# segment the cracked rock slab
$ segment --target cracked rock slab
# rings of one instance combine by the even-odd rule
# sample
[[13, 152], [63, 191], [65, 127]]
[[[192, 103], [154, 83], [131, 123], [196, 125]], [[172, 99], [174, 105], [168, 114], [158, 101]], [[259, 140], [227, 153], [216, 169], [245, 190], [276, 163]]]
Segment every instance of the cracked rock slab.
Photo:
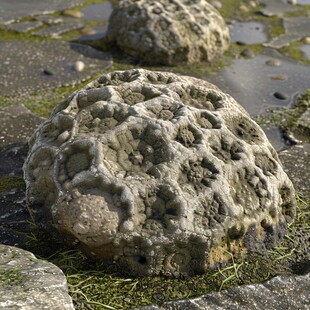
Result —
[[144, 61], [161, 64], [174, 65], [184, 63], [198, 63], [202, 61], [211, 61], [215, 58], [223, 53], [229, 46], [229, 30], [224, 20], [216, 9], [205, 0], [186, 1], [188, 0], [164, 1], [165, 0], [155, 1], [150, 0], [128, 1], [120, 1], [118, 6], [114, 9], [110, 18], [107, 37], [110, 41], [114, 42], [124, 51], [130, 55]]
[[37, 259], [32, 253], [15, 247], [10, 246], [0, 245], [0, 309], [6, 310], [21, 309], [25, 310], [52, 309], [75, 310], [71, 298], [68, 293], [66, 278], [60, 269], [56, 266], [46, 261]]
[[[1, 64], [0, 71], [2, 78], [0, 82], [0, 86], [2, 90], [1, 96], [21, 96], [47, 89], [63, 86], [74, 85], [86, 80], [108, 68], [112, 65], [112, 59], [110, 54], [98, 51], [90, 47], [81, 44], [71, 43], [53, 40], [48, 41], [34, 42], [18, 41], [0, 42], [0, 60]], [[76, 61], [83, 61], [85, 65], [85, 69], [81, 72], [77, 72], [73, 66]], [[22, 61], [15, 61], [17, 59]]]
[[43, 1], [31, 0], [13, 0], [15, 1], [7, 0], [1, 0], [0, 13], [0, 24], [8, 24], [20, 19], [28, 16], [32, 16], [40, 14], [46, 14], [64, 10], [64, 9], [83, 4], [84, 0], [60, 0], [62, 1], [56, 0]]
[[284, 18], [284, 23], [285, 33], [275, 38], [269, 42], [264, 44], [266, 46], [274, 48], [281, 48], [285, 46], [287, 46], [291, 43], [299, 40], [309, 35], [310, 33], [310, 17], [296, 17], [294, 18]]
[[133, 274], [193, 275], [201, 273], [231, 259], [227, 251], [239, 257], [253, 251], [262, 253], [278, 243], [285, 233], [287, 224], [294, 219], [296, 204], [293, 186], [282, 168], [275, 151], [260, 128], [234, 99], [206, 81], [164, 72], [155, 72], [138, 69], [127, 71], [117, 71], [104, 75], [73, 94], [55, 109], [50, 118], [39, 127], [30, 141], [30, 151], [24, 166], [28, 207], [37, 222], [50, 231], [54, 230], [67, 237], [68, 241], [83, 249], [90, 257], [116, 263], [121, 269]]

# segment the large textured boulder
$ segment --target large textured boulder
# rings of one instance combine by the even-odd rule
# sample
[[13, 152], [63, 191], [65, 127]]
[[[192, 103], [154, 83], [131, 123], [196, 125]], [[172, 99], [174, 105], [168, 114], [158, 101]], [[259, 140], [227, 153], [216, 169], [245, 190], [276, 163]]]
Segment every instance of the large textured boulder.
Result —
[[230, 255], [241, 256], [250, 251], [263, 251], [278, 243], [295, 214], [295, 200], [293, 186], [281, 166], [275, 151], [260, 128], [237, 102], [208, 82], [170, 73], [132, 70], [114, 72], [104, 75], [73, 94], [56, 108], [50, 118], [40, 126], [30, 141], [30, 152], [24, 166], [28, 204], [34, 219], [47, 228], [54, 228], [93, 257], [115, 263], [131, 273], [186, 275], [200, 273], [230, 259]]
[[174, 65], [181, 63], [198, 63], [201, 61], [211, 61], [216, 57], [222, 54], [229, 46], [229, 30], [219, 12], [205, 0], [177, 0], [171, 1], [161, 0], [157, 1], [151, 0], [124, 0], [115, 8], [110, 18], [107, 36], [110, 41], [116, 42], [119, 47], [127, 53], [139, 59], [152, 63], [156, 63]]

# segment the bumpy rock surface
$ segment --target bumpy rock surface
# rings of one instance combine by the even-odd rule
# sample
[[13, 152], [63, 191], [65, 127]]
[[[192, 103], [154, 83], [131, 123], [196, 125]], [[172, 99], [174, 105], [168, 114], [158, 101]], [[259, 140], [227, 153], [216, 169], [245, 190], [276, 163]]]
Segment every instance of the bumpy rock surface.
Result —
[[217, 10], [205, 0], [176, 0], [170, 1], [162, 0], [158, 1], [148, 0], [141, 0], [137, 1], [129, 0], [120, 2], [111, 15], [107, 35], [110, 41], [115, 41], [119, 47], [127, 53], [137, 58], [148, 62], [175, 65], [181, 63], [197, 63], [201, 61], [211, 61], [216, 57], [222, 54], [229, 46], [229, 31], [223, 19]]
[[89, 255], [115, 263], [132, 273], [153, 274], [161, 273], [175, 275], [200, 273], [230, 259], [229, 252], [239, 257], [250, 251], [264, 251], [278, 243], [295, 214], [295, 201], [293, 185], [281, 167], [275, 151], [260, 128], [237, 102], [208, 82], [175, 74], [142, 70], [115, 71], [104, 75], [73, 94], [55, 109], [52, 115], [35, 133], [30, 143], [30, 152], [24, 166], [29, 208], [36, 221], [48, 228], [53, 227], [66, 236], [69, 241], [81, 247]]
[[75, 310], [71, 298], [68, 293], [66, 278], [60, 269], [56, 266], [46, 261], [37, 259], [32, 253], [15, 247], [0, 245], [0, 309], [8, 310], [12, 309], [35, 310], [40, 309]]

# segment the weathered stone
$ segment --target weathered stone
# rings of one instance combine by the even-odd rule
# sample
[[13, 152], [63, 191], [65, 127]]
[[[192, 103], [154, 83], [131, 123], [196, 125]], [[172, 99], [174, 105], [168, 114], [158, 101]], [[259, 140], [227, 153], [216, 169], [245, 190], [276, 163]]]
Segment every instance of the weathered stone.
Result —
[[297, 145], [290, 148], [279, 153], [279, 156], [286, 170], [293, 182], [295, 186], [301, 193], [307, 197], [310, 197], [310, 173], [309, 169], [310, 163], [310, 144], [308, 143], [302, 145]]
[[190, 77], [178, 76], [171, 73], [138, 70], [117, 71], [100, 77], [72, 95], [55, 109], [50, 119], [41, 125], [30, 142], [31, 150], [24, 166], [29, 208], [35, 220], [49, 230], [55, 228], [92, 257], [113, 262], [134, 274], [147, 274], [188, 275], [200, 273], [230, 259], [228, 251], [239, 257], [250, 251], [262, 252], [278, 243], [286, 230], [286, 225], [293, 220], [295, 212], [294, 190], [290, 181], [282, 169], [276, 153], [261, 129], [233, 99], [210, 83]]
[[165, 303], [161, 306], [154, 305], [141, 308], [139, 310], [198, 310], [202, 309], [223, 310], [258, 310], [265, 309], [276, 310], [291, 309], [308, 310], [310, 302], [309, 294], [310, 286], [310, 272], [309, 274], [298, 276], [278, 276], [262, 284], [258, 284], [235, 287], [224, 291], [211, 293], [204, 296], [193, 299], [170, 302]]
[[139, 59], [152, 63], [158, 63], [172, 65], [183, 63], [197, 63], [201, 61], [211, 61], [216, 57], [222, 54], [229, 46], [229, 31], [223, 19], [215, 8], [206, 1], [202, 0], [189, 1], [187, 0], [165, 1], [140, 0], [138, 1], [128, 0], [119, 2], [119, 6], [114, 9], [110, 18], [109, 26], [107, 36], [110, 41], [115, 41], [119, 47], [127, 53]]
[[71, 298], [68, 293], [66, 278], [60, 269], [56, 266], [46, 261], [38, 259], [31, 253], [15, 247], [0, 245], [0, 309], [18, 309], [29, 310], [46, 309], [73, 310], [74, 308]]

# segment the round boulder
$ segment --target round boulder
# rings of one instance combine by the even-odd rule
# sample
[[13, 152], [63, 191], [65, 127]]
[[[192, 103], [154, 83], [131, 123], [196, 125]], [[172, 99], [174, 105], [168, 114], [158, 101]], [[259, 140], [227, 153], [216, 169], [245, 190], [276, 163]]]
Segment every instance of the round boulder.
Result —
[[191, 64], [203, 61], [211, 61], [215, 58], [223, 53], [229, 46], [229, 30], [224, 20], [216, 9], [205, 0], [177, 0], [171, 1], [161, 0], [157, 1], [151, 0], [124, 0], [115, 8], [110, 17], [109, 25], [107, 35], [108, 40], [114, 42], [124, 51], [130, 55], [144, 61], [161, 64], [174, 65], [187, 63]]
[[135, 274], [191, 275], [200, 273], [229, 260], [231, 256], [240, 257], [251, 251], [263, 252], [278, 243], [285, 233], [287, 224], [293, 221], [296, 206], [293, 186], [282, 168], [275, 151], [260, 128], [234, 99], [206, 81], [170, 73], [137, 69], [128, 71], [117, 71], [102, 76], [74, 93], [56, 108], [49, 119], [38, 128], [30, 142], [30, 151], [24, 166], [28, 206], [35, 220], [47, 229], [56, 231], [81, 248], [90, 256], [120, 266], [120, 269]]

